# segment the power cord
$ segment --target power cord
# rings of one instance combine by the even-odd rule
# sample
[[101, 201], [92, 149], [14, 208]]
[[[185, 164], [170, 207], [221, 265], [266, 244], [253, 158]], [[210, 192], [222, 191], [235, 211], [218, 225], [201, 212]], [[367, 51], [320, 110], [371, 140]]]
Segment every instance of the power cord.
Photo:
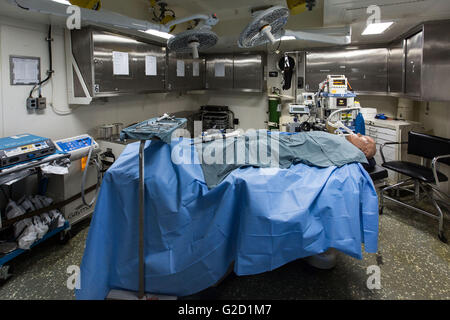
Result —
[[21, 5], [16, 1], [18, 0], [15, 0], [16, 5], [20, 8], [25, 10], [29, 10], [29, 8], [27, 8]]
[[41, 99], [41, 91], [42, 85], [49, 81], [51, 79], [54, 72], [53, 68], [52, 47], [52, 40], [53, 42], [52, 33], [52, 27], [53, 26], [49, 25], [48, 34], [46, 41], [48, 42], [49, 60], [49, 69], [47, 72], [47, 77], [42, 81], [41, 81], [33, 86], [32, 90], [30, 91], [29, 98], [33, 98], [33, 94], [36, 89], [39, 89], [39, 96]]
[[86, 166], [83, 173], [81, 185], [81, 196], [83, 204], [89, 207], [92, 207], [97, 198], [99, 187], [100, 186], [102, 177], [100, 165], [97, 159], [93, 159], [93, 163], [95, 164], [97, 172], [97, 181], [95, 194], [93, 199], [88, 203], [86, 200], [85, 195], [85, 191], [87, 172], [91, 159], [92, 154], [94, 149], [93, 145], [89, 151], [88, 157], [87, 159]]

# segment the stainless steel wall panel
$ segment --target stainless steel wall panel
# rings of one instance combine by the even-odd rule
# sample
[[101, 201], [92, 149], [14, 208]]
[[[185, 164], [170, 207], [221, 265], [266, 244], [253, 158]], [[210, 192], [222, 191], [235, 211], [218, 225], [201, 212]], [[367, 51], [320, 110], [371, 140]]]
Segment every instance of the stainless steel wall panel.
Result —
[[396, 93], [400, 94], [404, 92], [404, 79], [405, 75], [404, 70], [405, 61], [404, 40], [400, 40], [389, 46], [388, 67], [388, 93]]
[[[202, 58], [198, 59], [194, 59], [188, 54], [182, 54], [170, 53], [168, 56], [168, 90], [177, 91], [197, 90], [204, 89], [205, 84], [205, 59]], [[184, 65], [184, 77], [177, 76], [177, 60], [183, 61]], [[194, 76], [194, 63], [198, 63], [198, 75]]]
[[[143, 38], [130, 36], [108, 31], [95, 27], [91, 27], [76, 31], [72, 31], [72, 51], [81, 73], [90, 93], [93, 98], [113, 96], [125, 94], [135, 94], [151, 92], [160, 92], [165, 90], [166, 66], [166, 48], [152, 43]], [[129, 75], [115, 75], [113, 71], [113, 51], [128, 53]], [[146, 75], [146, 56], [151, 56], [156, 57], [156, 75]], [[75, 96], [84, 96], [84, 94], [80, 89], [80, 85], [75, 85]]]
[[263, 82], [264, 76], [263, 57], [260, 55], [249, 55], [235, 55], [234, 58], [234, 68], [233, 66], [234, 76], [233, 86], [235, 89], [248, 90], [263, 91]]
[[347, 77], [352, 87], [355, 92], [387, 92], [387, 58], [388, 52], [386, 48], [378, 48], [374, 49], [348, 50], [344, 53], [346, 68], [344, 73]]
[[[137, 71], [132, 62], [132, 53], [136, 51], [137, 47], [137, 41], [121, 36], [101, 31], [94, 31], [92, 37], [93, 37], [94, 51], [94, 89], [97, 96], [108, 96], [118, 94], [132, 93], [134, 90], [134, 83], [132, 80], [137, 76], [136, 71]], [[129, 55], [129, 75], [114, 75], [113, 70], [113, 51], [128, 53]]]
[[320, 83], [324, 81], [328, 75], [345, 75], [348, 79], [353, 89], [357, 92], [387, 92], [387, 55], [388, 53], [386, 48], [375, 48], [373, 49], [350, 50], [340, 49], [331, 49], [328, 51], [308, 52], [306, 56], [306, 90], [312, 91], [316, 91]]
[[331, 50], [324, 52], [307, 52], [306, 57], [306, 69], [305, 89], [308, 91], [317, 91], [320, 83], [324, 81], [327, 77], [327, 75], [338, 75], [345, 74], [346, 68], [345, 57], [345, 53], [340, 50]]
[[449, 91], [450, 76], [450, 20], [440, 21], [425, 23], [424, 28], [423, 64], [422, 67], [422, 96], [423, 100], [432, 101], [450, 101], [450, 89]]
[[406, 95], [416, 97], [421, 97], [422, 93], [421, 89], [422, 85], [422, 74], [421, 69], [422, 71], [423, 35], [422, 31], [406, 39], [406, 53], [405, 76], [405, 91]]
[[[135, 83], [134, 89], [139, 92], [144, 92], [149, 90], [154, 91], [162, 91], [165, 89], [166, 57], [166, 48], [142, 42], [138, 42], [136, 46], [136, 51], [131, 53], [130, 58], [132, 63]], [[146, 56], [155, 57], [156, 59], [156, 75], [146, 75]]]
[[[233, 55], [216, 55], [212, 56], [208, 56], [206, 59], [206, 82], [205, 89], [233, 89]], [[224, 72], [222, 77], [221, 70], [223, 66]]]

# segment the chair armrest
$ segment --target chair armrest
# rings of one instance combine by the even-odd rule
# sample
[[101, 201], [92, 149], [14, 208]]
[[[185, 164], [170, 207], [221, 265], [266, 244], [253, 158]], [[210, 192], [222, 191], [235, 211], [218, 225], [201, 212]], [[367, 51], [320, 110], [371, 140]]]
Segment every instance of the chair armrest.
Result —
[[395, 145], [404, 144], [408, 144], [408, 142], [387, 142], [385, 143], [381, 146], [380, 151], [383, 162], [384, 165], [385, 161], [386, 163], [383, 151], [383, 148], [387, 145]]
[[438, 161], [443, 159], [450, 158], [450, 154], [448, 155], [444, 155], [438, 156], [434, 158], [433, 157], [432, 164], [432, 169], [436, 184], [437, 186], [440, 183], [439, 178], [438, 180], [437, 167]]

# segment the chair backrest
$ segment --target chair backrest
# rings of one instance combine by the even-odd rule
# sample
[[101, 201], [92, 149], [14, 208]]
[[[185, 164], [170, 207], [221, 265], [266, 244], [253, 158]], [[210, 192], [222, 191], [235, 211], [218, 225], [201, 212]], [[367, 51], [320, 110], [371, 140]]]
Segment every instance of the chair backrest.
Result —
[[[450, 155], [450, 139], [429, 135], [415, 132], [411, 131], [408, 138], [408, 154], [410, 154], [429, 159], [433, 159], [435, 157], [443, 155]], [[450, 166], [450, 158], [439, 161]]]

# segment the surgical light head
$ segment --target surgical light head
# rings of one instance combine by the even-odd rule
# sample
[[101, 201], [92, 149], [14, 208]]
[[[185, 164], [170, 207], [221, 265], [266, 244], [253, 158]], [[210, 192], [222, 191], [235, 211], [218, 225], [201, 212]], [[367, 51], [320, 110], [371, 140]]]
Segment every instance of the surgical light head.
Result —
[[218, 36], [213, 32], [205, 28], [203, 28], [198, 30], [197, 29], [189, 30], [183, 32], [168, 40], [168, 48], [172, 51], [184, 53], [192, 52], [194, 58], [199, 58], [199, 50], [207, 49], [215, 45], [218, 40]]
[[238, 43], [239, 47], [244, 48], [248, 48], [264, 44], [268, 42], [274, 43], [284, 35], [284, 30], [283, 28], [287, 23], [289, 16], [289, 11], [287, 8], [280, 6], [275, 6], [261, 12], [257, 13], [253, 20], [250, 22], [241, 34]]

